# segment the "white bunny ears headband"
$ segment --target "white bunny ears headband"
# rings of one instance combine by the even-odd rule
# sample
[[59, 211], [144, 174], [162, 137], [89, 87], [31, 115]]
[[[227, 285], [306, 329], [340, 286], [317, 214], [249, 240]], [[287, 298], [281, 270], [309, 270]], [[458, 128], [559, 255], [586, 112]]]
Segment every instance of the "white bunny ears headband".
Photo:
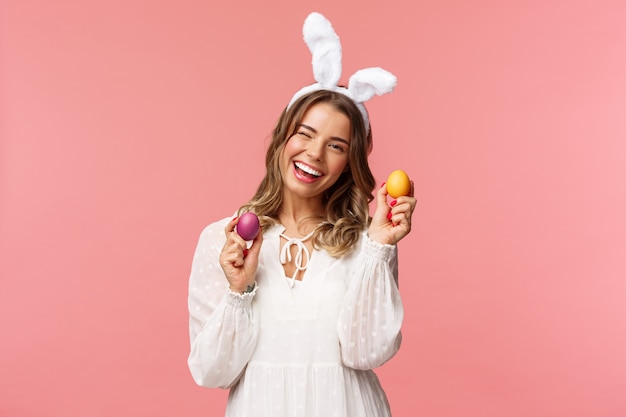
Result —
[[288, 109], [299, 98], [308, 93], [319, 90], [329, 90], [341, 93], [352, 99], [359, 109], [363, 117], [366, 130], [369, 134], [369, 119], [367, 111], [363, 103], [376, 95], [391, 93], [396, 85], [397, 77], [382, 68], [377, 67], [362, 69], [354, 73], [349, 79], [348, 87], [344, 88], [337, 85], [341, 76], [342, 68], [342, 50], [339, 38], [330, 23], [321, 13], [313, 12], [306, 18], [303, 27], [303, 34], [304, 40], [312, 54], [313, 75], [317, 83], [305, 87], [296, 92], [289, 104]]

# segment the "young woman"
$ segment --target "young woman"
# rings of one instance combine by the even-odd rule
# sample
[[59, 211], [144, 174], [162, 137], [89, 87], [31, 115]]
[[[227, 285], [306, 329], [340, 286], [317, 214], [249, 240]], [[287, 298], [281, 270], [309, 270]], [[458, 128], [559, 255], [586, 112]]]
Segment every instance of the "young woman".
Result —
[[[403, 309], [397, 284], [397, 243], [411, 230], [411, 218], [416, 202], [412, 194], [388, 202], [385, 184], [377, 189], [366, 159], [372, 148], [372, 136], [364, 107], [339, 89], [316, 88], [297, 97], [282, 114], [275, 129], [266, 157], [267, 173], [254, 196], [239, 212], [253, 211], [261, 219], [262, 231], [249, 246], [236, 232], [238, 217], [224, 219], [208, 226], [201, 234], [192, 265], [189, 293], [191, 351], [188, 362], [194, 380], [201, 386], [230, 388], [226, 415], [264, 417], [298, 416], [381, 417], [390, 415], [388, 401], [373, 370], [390, 359], [400, 346]], [[375, 214], [370, 219], [368, 207], [375, 191]]]

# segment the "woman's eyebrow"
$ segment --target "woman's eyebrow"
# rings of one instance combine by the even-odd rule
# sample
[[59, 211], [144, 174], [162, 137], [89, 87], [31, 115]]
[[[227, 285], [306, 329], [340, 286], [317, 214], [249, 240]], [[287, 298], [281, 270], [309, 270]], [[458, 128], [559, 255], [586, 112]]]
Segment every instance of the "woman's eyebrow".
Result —
[[[316, 129], [310, 126], [301, 123], [300, 126], [306, 129], [311, 131], [311, 132], [316, 134], [318, 133]], [[333, 136], [331, 139], [334, 140], [344, 143], [347, 145], [351, 144], [350, 143], [348, 140], [338, 137]]]
[[313, 132], [313, 133], [317, 133], [317, 130], [312, 127], [309, 126], [301, 123], [300, 126], [301, 127], [303, 127]]
[[333, 140], [341, 142], [349, 146], [350, 144], [350, 142], [349, 141], [339, 137], [331, 137], [332, 140], [333, 138]]

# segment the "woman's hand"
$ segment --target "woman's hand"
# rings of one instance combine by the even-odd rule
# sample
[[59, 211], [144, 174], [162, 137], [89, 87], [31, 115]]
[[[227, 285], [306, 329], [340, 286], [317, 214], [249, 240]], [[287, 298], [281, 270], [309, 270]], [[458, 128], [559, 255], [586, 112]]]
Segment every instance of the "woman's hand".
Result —
[[411, 180], [411, 190], [409, 196], [402, 196], [387, 205], [387, 190], [385, 184], [379, 189], [376, 195], [377, 204], [376, 209], [369, 228], [368, 235], [373, 240], [383, 244], [395, 244], [410, 232], [411, 228], [411, 218], [416, 205], [416, 200], [414, 197], [414, 184]]
[[242, 293], [254, 286], [255, 279], [258, 263], [258, 259], [263, 237], [262, 230], [253, 241], [251, 247], [247, 248], [246, 241], [237, 234], [235, 227], [238, 222], [239, 218], [235, 216], [227, 225], [225, 229], [226, 237], [227, 238], [219, 258], [220, 264], [229, 282], [231, 291], [235, 292]]

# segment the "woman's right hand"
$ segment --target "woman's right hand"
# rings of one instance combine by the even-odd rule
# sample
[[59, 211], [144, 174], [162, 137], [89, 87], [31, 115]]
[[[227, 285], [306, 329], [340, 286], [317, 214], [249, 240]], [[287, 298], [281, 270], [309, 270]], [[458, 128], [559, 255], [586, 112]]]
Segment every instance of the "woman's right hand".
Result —
[[241, 293], [246, 291], [254, 286], [255, 278], [258, 265], [258, 259], [261, 246], [263, 239], [262, 229], [253, 241], [251, 246], [248, 250], [246, 241], [237, 234], [235, 227], [238, 222], [239, 218], [235, 216], [227, 225], [225, 229], [226, 237], [226, 241], [220, 255], [219, 261], [229, 283], [231, 291]]

